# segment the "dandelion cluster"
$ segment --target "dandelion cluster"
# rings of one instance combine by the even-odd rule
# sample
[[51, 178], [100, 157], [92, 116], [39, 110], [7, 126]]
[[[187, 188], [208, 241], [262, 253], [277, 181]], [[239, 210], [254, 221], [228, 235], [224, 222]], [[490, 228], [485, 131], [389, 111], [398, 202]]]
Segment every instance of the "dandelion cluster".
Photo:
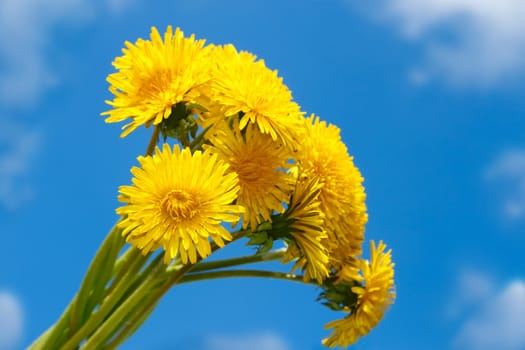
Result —
[[[113, 62], [116, 72], [107, 76], [114, 99], [107, 102], [112, 108], [104, 113], [107, 123], [128, 121], [123, 127], [122, 138], [141, 127], [153, 127], [152, 145], [146, 155], [138, 158], [139, 166], [132, 168], [132, 184], [120, 187], [119, 201], [123, 203], [116, 211], [122, 218], [118, 225], [126, 241], [145, 254], [160, 251], [166, 265], [175, 261], [184, 265], [196, 264], [230, 241], [244, 237], [259, 246], [256, 255], [273, 248], [274, 241], [283, 241], [286, 249], [282, 262], [293, 262], [292, 270], [301, 272], [304, 282], [316, 284], [324, 289], [320, 297], [329, 308], [345, 312], [344, 318], [325, 325], [334, 332], [322, 342], [327, 346], [349, 346], [376, 326], [394, 299], [394, 271], [390, 253], [381, 241], [377, 247], [372, 243], [370, 262], [362, 257], [365, 226], [368, 219], [362, 176], [340, 135], [340, 129], [314, 115], [307, 118], [280, 75], [251, 53], [237, 50], [233, 45], [211, 45], [168, 27], [163, 36], [153, 27], [149, 38], [127, 43], [122, 55]], [[233, 233], [226, 229], [227, 224], [241, 228]], [[164, 143], [161, 147], [155, 147], [161, 135]], [[168, 138], [174, 138], [174, 146], [168, 144]]]

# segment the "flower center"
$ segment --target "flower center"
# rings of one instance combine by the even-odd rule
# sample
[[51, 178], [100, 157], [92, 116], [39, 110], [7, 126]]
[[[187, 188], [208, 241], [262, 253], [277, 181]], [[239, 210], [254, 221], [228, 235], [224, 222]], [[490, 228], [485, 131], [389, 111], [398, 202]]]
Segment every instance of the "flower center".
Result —
[[196, 199], [194, 194], [181, 190], [173, 190], [166, 194], [161, 203], [162, 209], [173, 219], [177, 221], [190, 219], [194, 217], [197, 211], [198, 206], [198, 202]]
[[261, 169], [264, 165], [259, 163], [255, 160], [247, 160], [236, 165], [236, 171], [241, 181], [249, 183], [256, 183], [261, 176]]
[[264, 150], [251, 151], [249, 156], [243, 157], [232, 164], [232, 168], [238, 175], [240, 183], [246, 186], [261, 186], [268, 185], [268, 182], [272, 182], [275, 181], [275, 174], [274, 161], [266, 154], [261, 154]]

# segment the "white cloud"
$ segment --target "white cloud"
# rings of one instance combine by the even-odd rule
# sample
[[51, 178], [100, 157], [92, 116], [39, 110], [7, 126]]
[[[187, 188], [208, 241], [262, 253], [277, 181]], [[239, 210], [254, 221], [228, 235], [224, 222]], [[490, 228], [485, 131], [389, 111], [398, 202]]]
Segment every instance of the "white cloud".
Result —
[[525, 350], [525, 282], [517, 280], [505, 286], [503, 290], [498, 293], [493, 295], [482, 304], [477, 313], [463, 324], [454, 342], [455, 347], [459, 349], [472, 350], [490, 350], [494, 349], [505, 350]]
[[460, 276], [458, 285], [459, 287], [459, 297], [462, 303], [466, 304], [477, 303], [484, 300], [493, 293], [494, 283], [491, 278], [485, 273], [471, 269], [467, 269], [462, 271]]
[[107, 0], [107, 6], [111, 12], [118, 14], [120, 14], [124, 12], [137, 3], [137, 0]]
[[510, 219], [519, 219], [525, 217], [525, 150], [521, 149], [512, 149], [504, 152], [490, 165], [485, 175], [488, 180], [495, 183], [499, 197], [501, 197], [503, 214]]
[[32, 190], [29, 184], [24, 179], [28, 174], [31, 169], [31, 165], [35, 158], [41, 143], [41, 136], [40, 132], [33, 130], [29, 130], [8, 122], [0, 122], [0, 207], [4, 207], [8, 209], [15, 209], [32, 197]]
[[[426, 56], [422, 73], [429, 77], [443, 78], [452, 83], [464, 86], [489, 87], [501, 83], [506, 83], [517, 75], [525, 73], [525, 22], [525, 1], [521, 0], [381, 0], [377, 3], [380, 10], [376, 10], [376, 16], [395, 22], [404, 36], [409, 40], [424, 42]], [[409, 79], [413, 74], [409, 73]]]
[[491, 276], [478, 270], [469, 268], [461, 271], [456, 282], [451, 285], [455, 287], [453, 294], [453, 298], [451, 298], [449, 304], [445, 310], [446, 316], [447, 318], [456, 319], [471, 311], [477, 307], [491, 296], [494, 292], [494, 282]]
[[41, 94], [42, 90], [56, 82], [56, 79], [45, 50], [50, 46], [52, 31], [62, 23], [75, 23], [92, 16], [92, 8], [89, 0], [1, 0], [0, 5], [0, 44], [0, 101], [7, 105], [22, 106], [34, 102]]
[[105, 0], [101, 1], [83, 0], [1, 0], [0, 8], [0, 103], [11, 106], [25, 106], [36, 102], [46, 88], [56, 84], [60, 80], [54, 72], [54, 68], [49, 55], [49, 51], [52, 47], [52, 38], [53, 32], [66, 26], [74, 26], [93, 18], [98, 7], [102, 6], [114, 13], [121, 13], [134, 4], [137, 0]]
[[410, 82], [416, 86], [423, 86], [427, 84], [429, 79], [429, 75], [424, 71], [426, 70], [419, 68], [420, 69], [414, 68], [410, 70], [408, 75]]
[[16, 296], [9, 292], [4, 291], [0, 291], [0, 349], [4, 350], [15, 349], [21, 339], [23, 331], [23, 314], [21, 305]]
[[206, 338], [205, 345], [205, 350], [244, 350], [248, 349], [253, 350], [290, 350], [290, 348], [282, 338], [274, 333], [270, 332], [263, 333], [259, 333], [229, 336], [227, 335], [213, 335]]

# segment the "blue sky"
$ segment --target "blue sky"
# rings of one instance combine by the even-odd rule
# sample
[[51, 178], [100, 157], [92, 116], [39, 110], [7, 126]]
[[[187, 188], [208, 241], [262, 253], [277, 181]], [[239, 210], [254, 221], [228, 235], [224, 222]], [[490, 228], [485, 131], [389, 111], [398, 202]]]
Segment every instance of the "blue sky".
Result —
[[[130, 182], [129, 170], [147, 144], [148, 130], [142, 130], [122, 140], [118, 125], [106, 125], [98, 114], [108, 108], [103, 102], [110, 97], [105, 79], [124, 42], [147, 37], [151, 26], [164, 30], [168, 23], [215, 44], [232, 43], [265, 59], [268, 66], [279, 71], [302, 108], [340, 126], [344, 140], [364, 175], [370, 218], [366, 233], [368, 239], [384, 239], [392, 249], [396, 267], [397, 301], [377, 328], [353, 348], [360, 350], [456, 350], [525, 350], [525, 264], [522, 259], [525, 240], [525, 29], [525, 4], [520, 0], [374, 0], [366, 3], [348, 0], [261, 1], [234, 1], [184, 0], [180, 1], [110, 0], [3, 0], [0, 4], [0, 233], [3, 246], [0, 262], [0, 350], [22, 349], [56, 319], [73, 295], [94, 252], [117, 217], [114, 211], [118, 186]], [[125, 349], [270, 350], [319, 350], [325, 323], [340, 316], [316, 303], [317, 289], [273, 280], [223, 280], [172, 289], [142, 329], [121, 348]], [[230, 253], [241, 252], [243, 247], [232, 247]]]

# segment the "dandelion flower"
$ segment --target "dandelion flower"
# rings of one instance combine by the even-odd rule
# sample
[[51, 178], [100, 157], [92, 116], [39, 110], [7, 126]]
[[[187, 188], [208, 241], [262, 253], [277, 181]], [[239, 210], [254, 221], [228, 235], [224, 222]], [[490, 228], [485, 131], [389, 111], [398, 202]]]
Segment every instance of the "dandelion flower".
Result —
[[304, 271], [305, 280], [310, 280], [314, 279], [321, 283], [323, 279], [327, 277], [329, 273], [328, 268], [328, 252], [321, 242], [327, 237], [324, 227], [324, 215], [320, 208], [320, 201], [317, 199], [321, 189], [319, 182], [315, 179], [304, 180], [299, 178], [297, 182], [295, 191], [292, 196], [289, 206], [284, 215], [285, 220], [289, 222], [288, 229], [293, 241], [289, 247], [287, 254], [287, 259], [298, 259], [292, 269], [292, 271], [298, 268]]
[[236, 120], [231, 128], [224, 122], [220, 128], [217, 127], [209, 136], [209, 141], [213, 144], [204, 147], [230, 165], [230, 171], [237, 174], [240, 188], [237, 203], [246, 208], [246, 212], [243, 216], [243, 229], [249, 226], [254, 231], [258, 224], [264, 221], [270, 221], [272, 211], [284, 212], [283, 203], [287, 202], [294, 185], [294, 178], [283, 170], [288, 167], [289, 153], [281, 143], [274, 141], [271, 137], [260, 132], [256, 127], [249, 125], [245, 130], [241, 131]]
[[123, 127], [122, 138], [142, 125], [148, 126], [158, 124], [171, 115], [172, 107], [180, 102], [195, 102], [201, 93], [201, 89], [210, 79], [209, 53], [212, 47], [204, 47], [205, 40], [195, 40], [193, 35], [187, 39], [178, 27], [173, 34], [172, 27], [168, 26], [163, 39], [155, 27], [151, 29], [150, 40], [139, 39], [135, 44], [127, 42], [122, 56], [116, 58], [113, 64], [118, 71], [109, 75], [107, 79], [110, 84], [110, 91], [115, 95], [113, 101], [105, 101], [114, 108], [101, 114], [109, 116], [105, 122], [120, 122], [130, 118], [131, 122]]
[[347, 255], [359, 255], [361, 251], [361, 244], [364, 238], [364, 227], [367, 221], [367, 217], [365, 201], [366, 197], [362, 183], [363, 179], [340, 136], [340, 130], [334, 125], [328, 124], [313, 115], [306, 119], [306, 134], [301, 143], [298, 152], [295, 157], [305, 176], [318, 178], [322, 186], [319, 198], [321, 202], [321, 209], [325, 215], [326, 228], [328, 235], [327, 245], [330, 245], [334, 260], [342, 261]]
[[323, 344], [329, 347], [333, 347], [337, 346], [346, 347], [354, 343], [361, 337], [369, 333], [381, 320], [388, 306], [392, 304], [395, 298], [394, 285], [394, 265], [391, 259], [391, 250], [385, 252], [386, 246], [381, 240], [377, 247], [371, 241], [371, 261], [359, 260], [362, 276], [361, 278], [364, 282], [364, 286], [354, 286], [351, 291], [357, 295], [357, 303], [348, 316], [342, 319], [328, 323], [325, 328], [333, 328], [332, 334], [327, 338], [323, 340]]
[[[215, 47], [213, 51], [213, 57], [217, 67], [213, 71], [213, 80], [211, 86], [211, 100], [220, 107], [224, 115], [228, 117], [240, 114], [240, 130], [245, 129], [248, 124], [255, 124], [263, 134], [269, 134], [273, 140], [280, 140], [287, 147], [293, 148], [298, 139], [303, 127], [302, 114], [297, 103], [293, 102], [291, 92], [278, 75], [276, 71], [272, 71], [265, 66], [264, 60], [256, 61], [256, 57], [252, 54], [244, 51], [238, 52], [233, 45], [227, 45], [220, 47]], [[213, 119], [206, 123], [213, 123]]]
[[236, 199], [239, 189], [237, 174], [228, 171], [228, 165], [215, 155], [198, 151], [192, 154], [188, 148], [181, 151], [176, 144], [172, 150], [164, 143], [162, 153], [158, 147], [154, 156], [137, 157], [141, 167], [134, 167], [131, 171], [134, 176], [132, 186], [121, 186], [119, 200], [127, 204], [117, 209], [117, 213], [124, 217], [119, 224], [127, 241], [140, 249], [146, 254], [160, 246], [164, 247], [166, 263], [180, 254], [181, 260], [185, 264], [189, 261], [195, 264], [198, 255], [203, 258], [211, 253], [210, 237], [218, 246], [223, 246], [224, 242], [232, 239], [231, 235], [220, 223], [238, 221], [243, 208], [232, 204]]

